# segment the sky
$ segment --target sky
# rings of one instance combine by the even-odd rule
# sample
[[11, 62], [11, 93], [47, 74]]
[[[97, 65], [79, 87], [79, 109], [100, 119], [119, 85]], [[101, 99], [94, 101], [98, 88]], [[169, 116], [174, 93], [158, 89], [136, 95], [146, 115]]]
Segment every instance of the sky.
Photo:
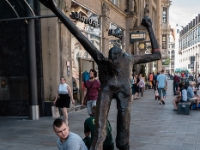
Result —
[[172, 1], [171, 4], [169, 11], [169, 22], [172, 27], [175, 27], [176, 25], [177, 24], [181, 26], [185, 26], [193, 19], [199, 14], [200, 14], [200, 0], [170, 0]]

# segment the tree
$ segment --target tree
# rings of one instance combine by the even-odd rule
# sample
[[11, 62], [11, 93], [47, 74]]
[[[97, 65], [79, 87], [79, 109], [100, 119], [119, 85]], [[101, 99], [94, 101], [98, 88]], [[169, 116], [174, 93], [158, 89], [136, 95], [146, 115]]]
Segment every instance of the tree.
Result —
[[146, 75], [145, 69], [145, 65], [142, 64], [140, 67], [141, 68], [140, 71], [140, 75], [141, 73], [144, 78]]

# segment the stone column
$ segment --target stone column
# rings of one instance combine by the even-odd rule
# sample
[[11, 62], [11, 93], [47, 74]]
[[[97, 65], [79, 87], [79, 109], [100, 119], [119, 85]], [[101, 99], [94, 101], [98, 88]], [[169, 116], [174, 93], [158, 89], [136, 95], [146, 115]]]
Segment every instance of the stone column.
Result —
[[[162, 38], [161, 29], [161, 22], [162, 20], [161, 19], [162, 15], [161, 17], [162, 13], [162, 9], [161, 2], [160, 0], [157, 0], [157, 35], [156, 35], [158, 42], [160, 46], [160, 50], [162, 50], [162, 40], [161, 36]], [[159, 60], [157, 62], [157, 70], [156, 68], [157, 72], [160, 71], [161, 71], [162, 67], [162, 62], [163, 61]]]
[[108, 56], [109, 46], [109, 39], [108, 34], [110, 23], [110, 10], [109, 6], [105, 3], [103, 3], [102, 6], [102, 16], [101, 20], [102, 32], [102, 51], [103, 55], [107, 57]]
[[[60, 30], [59, 29], [60, 49], [60, 75], [65, 77], [66, 79], [67, 84], [70, 86], [72, 91], [71, 92], [73, 93], [72, 76], [72, 59], [71, 52], [72, 54], [71, 47], [71, 33], [65, 26], [62, 22], [59, 22], [60, 26], [59, 24]], [[71, 0], [63, 0], [63, 3], [61, 3], [61, 9], [64, 14], [69, 18], [71, 7]], [[74, 106], [71, 105], [68, 111], [72, 111], [74, 110]], [[70, 66], [69, 65], [69, 70], [67, 67], [67, 61]]]

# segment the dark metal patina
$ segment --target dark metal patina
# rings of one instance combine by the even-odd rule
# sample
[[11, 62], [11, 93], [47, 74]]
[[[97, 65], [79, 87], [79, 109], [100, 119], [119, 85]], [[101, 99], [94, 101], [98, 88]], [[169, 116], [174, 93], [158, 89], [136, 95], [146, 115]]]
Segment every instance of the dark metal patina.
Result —
[[40, 2], [53, 11], [57, 17], [61, 20], [68, 29], [77, 39], [81, 43], [84, 48], [94, 59], [98, 66], [99, 73], [99, 77], [101, 84], [101, 88], [98, 96], [95, 122], [96, 124], [96, 133], [90, 150], [103, 150], [103, 142], [106, 136], [106, 128], [107, 118], [112, 98], [115, 97], [117, 101], [117, 107], [118, 111], [117, 118], [117, 130], [116, 145], [118, 149], [123, 150], [129, 150], [130, 116], [130, 105], [131, 95], [130, 82], [132, 75], [132, 69], [134, 64], [145, 63], [161, 59], [161, 55], [158, 43], [154, 35], [152, 27], [151, 19], [147, 17], [143, 18], [142, 25], [146, 27], [148, 31], [150, 37], [152, 48], [152, 54], [140, 55], [131, 55], [124, 52], [120, 48], [114, 47], [109, 50], [109, 56], [107, 59], [79, 30], [57, 7], [53, 0], [40, 0]]

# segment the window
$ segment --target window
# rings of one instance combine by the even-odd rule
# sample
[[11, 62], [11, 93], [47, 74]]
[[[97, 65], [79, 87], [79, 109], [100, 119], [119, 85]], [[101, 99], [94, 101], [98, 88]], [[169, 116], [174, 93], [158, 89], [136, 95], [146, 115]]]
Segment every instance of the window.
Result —
[[167, 35], [165, 34], [163, 35], [162, 36], [162, 49], [167, 49]]
[[198, 29], [198, 36], [200, 36], [200, 26]]
[[165, 7], [163, 7], [163, 16], [161, 17], [163, 17], [162, 21], [163, 23], [167, 23], [167, 8]]
[[118, 0], [110, 0], [114, 5], [118, 6]]

